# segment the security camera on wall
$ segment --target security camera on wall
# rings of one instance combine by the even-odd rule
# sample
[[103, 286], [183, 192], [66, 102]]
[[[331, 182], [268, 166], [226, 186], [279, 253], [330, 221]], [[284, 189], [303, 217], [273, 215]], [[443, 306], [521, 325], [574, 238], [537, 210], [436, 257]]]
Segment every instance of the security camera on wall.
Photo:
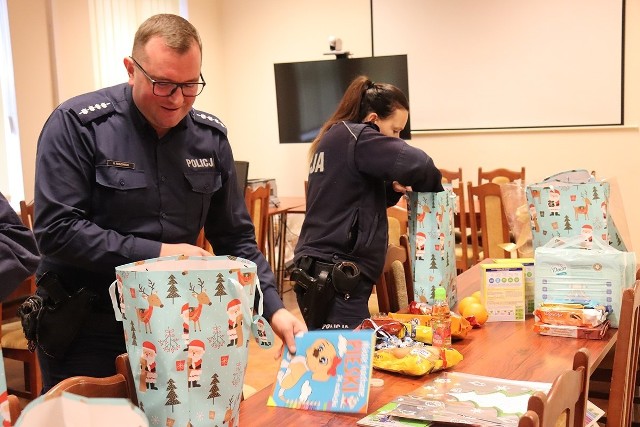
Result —
[[334, 36], [329, 36], [329, 47], [330, 51], [323, 54], [326, 55], [335, 55], [337, 59], [349, 58], [350, 52], [342, 50], [342, 40]]

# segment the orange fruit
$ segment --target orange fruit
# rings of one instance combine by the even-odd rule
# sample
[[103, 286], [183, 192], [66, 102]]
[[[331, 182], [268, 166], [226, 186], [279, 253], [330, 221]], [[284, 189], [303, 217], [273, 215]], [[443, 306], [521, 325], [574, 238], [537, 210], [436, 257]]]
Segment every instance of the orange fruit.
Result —
[[464, 311], [461, 313], [463, 317], [467, 318], [472, 316], [475, 317], [476, 322], [480, 325], [484, 324], [488, 320], [489, 314], [483, 304], [479, 303], [473, 303], [466, 306]]
[[459, 313], [462, 314], [464, 311], [466, 307], [467, 307], [471, 304], [479, 303], [480, 302], [476, 297], [472, 296], [468, 296], [461, 299], [458, 303], [457, 308]]
[[477, 291], [472, 294], [473, 298], [474, 296], [481, 304], [483, 300], [481, 291]]

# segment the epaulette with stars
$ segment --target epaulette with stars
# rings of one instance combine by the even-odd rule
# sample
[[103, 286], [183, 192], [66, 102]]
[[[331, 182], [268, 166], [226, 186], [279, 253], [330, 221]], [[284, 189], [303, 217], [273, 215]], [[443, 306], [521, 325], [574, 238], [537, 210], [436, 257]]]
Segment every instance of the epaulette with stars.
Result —
[[79, 105], [71, 108], [72, 112], [73, 110], [79, 118], [82, 124], [86, 124], [96, 119], [107, 115], [115, 111], [115, 108], [110, 100], [105, 99], [104, 101], [95, 103], [90, 105]]
[[208, 113], [198, 110], [192, 109], [191, 114], [195, 121], [203, 124], [217, 129], [221, 131], [225, 135], [227, 135], [227, 129], [225, 125], [216, 117]]

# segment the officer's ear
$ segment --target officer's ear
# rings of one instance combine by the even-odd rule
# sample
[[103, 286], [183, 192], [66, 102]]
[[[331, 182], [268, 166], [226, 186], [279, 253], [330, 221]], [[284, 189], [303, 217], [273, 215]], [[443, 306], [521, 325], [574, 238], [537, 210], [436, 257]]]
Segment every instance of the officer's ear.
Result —
[[371, 112], [364, 118], [363, 123], [375, 122], [379, 117], [378, 116], [375, 112]]
[[126, 56], [123, 60], [124, 65], [128, 75], [130, 85], [131, 84], [133, 83], [133, 79], [134, 71], [135, 66], [131, 58], [127, 57]]

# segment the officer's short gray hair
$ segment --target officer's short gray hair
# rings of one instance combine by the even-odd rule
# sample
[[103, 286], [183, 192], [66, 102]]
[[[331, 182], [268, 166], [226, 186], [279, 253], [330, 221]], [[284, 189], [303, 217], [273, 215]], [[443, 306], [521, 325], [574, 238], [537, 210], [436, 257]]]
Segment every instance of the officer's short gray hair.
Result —
[[150, 39], [157, 36], [162, 37], [167, 46], [175, 50], [179, 53], [184, 53], [190, 48], [194, 41], [198, 44], [200, 52], [202, 52], [202, 43], [198, 32], [194, 26], [187, 20], [177, 15], [171, 14], [157, 14], [144, 21], [139, 27], [135, 35], [132, 51], [132, 56], [136, 57], [137, 53], [142, 51], [145, 46]]

